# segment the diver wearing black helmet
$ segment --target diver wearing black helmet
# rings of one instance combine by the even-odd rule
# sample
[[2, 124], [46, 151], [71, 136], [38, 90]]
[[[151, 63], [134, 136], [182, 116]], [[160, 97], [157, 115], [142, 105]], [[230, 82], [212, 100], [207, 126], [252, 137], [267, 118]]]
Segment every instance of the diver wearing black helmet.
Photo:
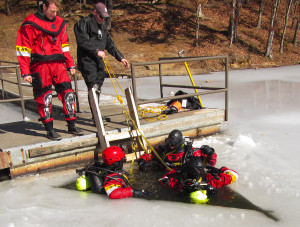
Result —
[[203, 163], [200, 157], [190, 157], [182, 167], [182, 171], [175, 171], [169, 172], [159, 179], [159, 182], [163, 185], [177, 190], [183, 192], [191, 193], [197, 191], [203, 192], [202, 199], [205, 194], [209, 198], [213, 197], [216, 193], [216, 188], [221, 188], [236, 181], [238, 178], [238, 173], [226, 167], [217, 168], [207, 165], [209, 166], [204, 167]]
[[[192, 147], [192, 142], [187, 143], [184, 138], [180, 130], [174, 129], [176, 130], [171, 131], [166, 139], [164, 144], [158, 145], [155, 149], [167, 166], [173, 169], [180, 169], [181, 166], [186, 158], [190, 156], [200, 157], [202, 161], [206, 161], [209, 166], [215, 166], [217, 158], [217, 154], [215, 153], [214, 148], [204, 144], [201, 148], [196, 148]], [[158, 158], [152, 153], [144, 153], [138, 161], [139, 169], [142, 171], [147, 171], [148, 165], [149, 160]]]

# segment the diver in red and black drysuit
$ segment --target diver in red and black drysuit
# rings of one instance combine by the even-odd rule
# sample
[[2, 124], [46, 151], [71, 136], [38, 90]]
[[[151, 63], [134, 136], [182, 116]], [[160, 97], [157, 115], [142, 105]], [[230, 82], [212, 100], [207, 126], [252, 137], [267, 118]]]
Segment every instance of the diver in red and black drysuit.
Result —
[[[172, 130], [168, 136], [165, 141], [165, 144], [157, 146], [155, 149], [158, 154], [169, 168], [175, 170], [182, 167], [181, 166], [184, 162], [184, 160], [190, 156], [200, 157], [203, 162], [207, 162], [207, 164], [211, 166], [215, 166], [217, 159], [217, 155], [212, 147], [205, 145], [201, 146], [201, 148], [193, 148], [191, 143], [186, 144], [182, 134], [179, 130]], [[156, 155], [152, 153], [145, 153], [140, 157], [138, 161], [139, 169], [142, 171], [146, 171], [148, 166], [149, 159], [157, 159]]]
[[78, 135], [84, 134], [79, 129], [75, 127], [75, 95], [67, 72], [67, 68], [74, 76], [75, 72], [75, 67], [74, 62], [69, 52], [68, 38], [66, 28], [66, 22], [60, 17], [56, 15], [60, 4], [60, 0], [44, 0], [42, 6], [37, 13], [31, 15], [26, 18], [18, 31], [16, 45], [16, 52], [18, 60], [20, 64], [21, 74], [25, 81], [32, 83], [34, 97], [37, 105], [40, 118], [46, 129], [49, 139], [58, 140], [62, 137], [53, 130], [53, 119], [51, 115], [52, 101], [52, 94], [51, 87], [54, 85], [59, 98], [63, 104], [63, 110], [65, 114], [65, 118], [68, 124], [68, 132]]
[[102, 153], [103, 163], [96, 163], [92, 166], [90, 166], [85, 169], [76, 172], [82, 172], [84, 171], [89, 180], [91, 186], [91, 190], [95, 193], [101, 194], [106, 193], [110, 199], [119, 199], [129, 197], [137, 197], [144, 198], [149, 196], [149, 192], [142, 190], [133, 189], [130, 185], [124, 170], [123, 169], [123, 164], [126, 160], [125, 153], [120, 147], [116, 146], [112, 146], [105, 149]]
[[200, 190], [205, 190], [208, 192], [209, 196], [213, 196], [216, 192], [216, 188], [221, 188], [236, 181], [238, 178], [238, 174], [237, 172], [226, 167], [216, 168], [217, 167], [208, 166], [204, 167], [203, 163], [200, 157], [190, 157], [180, 171], [174, 171], [166, 173], [159, 181], [162, 185], [181, 191], [190, 192]]

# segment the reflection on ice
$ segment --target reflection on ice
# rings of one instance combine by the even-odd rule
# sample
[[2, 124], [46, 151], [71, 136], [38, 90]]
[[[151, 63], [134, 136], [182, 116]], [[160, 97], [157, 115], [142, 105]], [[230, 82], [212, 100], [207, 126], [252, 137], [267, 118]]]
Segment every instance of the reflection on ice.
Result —
[[299, 109], [300, 99], [300, 82], [296, 82], [276, 81], [271, 80], [269, 81], [264, 81], [250, 82], [240, 85], [237, 87], [230, 89], [230, 102], [235, 111], [241, 110], [245, 116], [250, 117], [254, 114], [265, 113], [276, 113], [286, 111], [286, 109], [293, 110]]

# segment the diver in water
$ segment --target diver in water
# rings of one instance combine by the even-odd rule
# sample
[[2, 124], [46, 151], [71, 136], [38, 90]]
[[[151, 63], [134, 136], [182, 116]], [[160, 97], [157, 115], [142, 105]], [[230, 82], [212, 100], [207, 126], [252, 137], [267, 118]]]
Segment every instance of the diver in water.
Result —
[[[175, 170], [180, 169], [182, 165], [185, 161], [185, 159], [191, 156], [198, 157], [204, 162], [211, 166], [215, 166], [217, 158], [217, 154], [215, 152], [214, 148], [210, 147], [211, 146], [205, 145], [201, 146], [201, 148], [196, 148], [192, 147], [192, 142], [186, 142], [180, 130], [174, 129], [176, 130], [171, 131], [167, 138], [165, 140], [165, 144], [158, 145], [155, 149], [165, 163], [170, 169]], [[138, 161], [139, 169], [142, 171], [147, 171], [148, 165], [149, 160], [158, 158], [152, 153], [145, 153], [140, 157]]]
[[[142, 190], [133, 189], [130, 184], [123, 168], [123, 163], [126, 162], [126, 157], [124, 151], [120, 147], [116, 146], [112, 146], [105, 149], [102, 154], [103, 163], [97, 162], [93, 164], [82, 169], [78, 169], [75, 171], [83, 176], [78, 178], [76, 184], [78, 190], [92, 190], [93, 193], [105, 194], [105, 192], [110, 199], [119, 199], [129, 197], [137, 197], [144, 198], [149, 196], [149, 192]], [[82, 188], [80, 180], [85, 179], [86, 184]]]
[[204, 167], [202, 159], [199, 157], [190, 157], [187, 161], [182, 167], [181, 171], [172, 171], [165, 174], [159, 181], [163, 185], [172, 188], [181, 192], [191, 193], [196, 192], [201, 194], [202, 198], [206, 201], [216, 195], [217, 190], [215, 189], [221, 188], [236, 181], [238, 178], [238, 174], [237, 172], [226, 167], [217, 168], [207, 165], [209, 166]]

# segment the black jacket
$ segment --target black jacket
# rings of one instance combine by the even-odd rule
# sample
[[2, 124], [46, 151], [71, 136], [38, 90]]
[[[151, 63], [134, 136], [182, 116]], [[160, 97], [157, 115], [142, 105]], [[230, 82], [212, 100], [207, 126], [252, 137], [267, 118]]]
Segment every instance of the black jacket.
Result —
[[[90, 15], [82, 19], [74, 25], [74, 32], [76, 36], [77, 44], [77, 56], [78, 64], [79, 68], [83, 66], [84, 62], [88, 60], [95, 61], [95, 62], [99, 61], [100, 57], [97, 57], [97, 53], [100, 49], [102, 51], [106, 50], [119, 61], [120, 61], [124, 58], [122, 54], [116, 47], [111, 37], [110, 36], [104, 23], [98, 24], [95, 20], [92, 13]], [[102, 64], [102, 59], [101, 62]]]

